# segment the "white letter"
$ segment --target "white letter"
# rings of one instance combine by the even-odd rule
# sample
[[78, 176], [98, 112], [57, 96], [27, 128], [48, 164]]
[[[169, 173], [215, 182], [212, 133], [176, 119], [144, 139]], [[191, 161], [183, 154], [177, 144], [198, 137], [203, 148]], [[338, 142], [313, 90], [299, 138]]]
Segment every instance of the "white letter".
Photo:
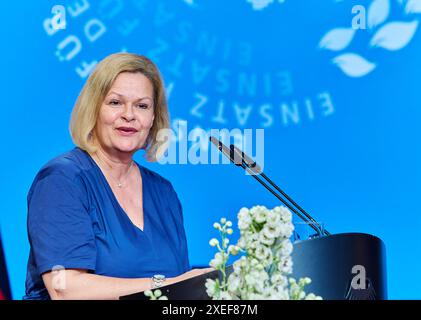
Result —
[[234, 107], [237, 117], [238, 123], [242, 126], [244, 126], [245, 125], [252, 110], [252, 105], [248, 105], [246, 108], [242, 108], [236, 103], [235, 102]]
[[170, 144], [173, 139], [174, 133], [171, 129], [165, 128], [158, 131], [157, 137], [158, 147], [156, 151], [156, 158], [159, 164], [176, 164], [176, 149], [177, 143]]
[[74, 10], [69, 4], [68, 9], [68, 10], [72, 17], [75, 17], [79, 15], [88, 9], [89, 9], [90, 5], [86, 0], [83, 0], [83, 6], [80, 6], [78, 2], [75, 3], [75, 5]]
[[297, 104], [296, 102], [292, 102], [292, 104], [293, 110], [291, 111], [286, 103], [282, 104], [281, 107], [282, 118], [285, 125], [288, 125], [288, 116], [294, 123], [298, 123], [300, 121], [299, 116]]
[[87, 62], [83, 61], [81, 67], [77, 67], [76, 70], [77, 74], [82, 78], [86, 78], [96, 66], [97, 62], [96, 60], [95, 60], [88, 64]]
[[[192, 145], [189, 149], [188, 155], [189, 163], [195, 165], [200, 163], [203, 164], [207, 164], [208, 162], [207, 149], [203, 148], [208, 146], [208, 137], [206, 131], [199, 127], [198, 126], [189, 133], [188, 140], [194, 143]], [[196, 154], [199, 152], [199, 155]]]
[[[87, 22], [84, 29], [86, 37], [87, 37], [90, 42], [93, 42], [99, 38], [106, 30], [106, 28], [104, 24], [100, 21], [96, 19], [91, 19], [91, 20]], [[100, 29], [97, 29], [97, 32], [93, 34], [90, 33], [91, 30], [90, 30], [92, 26], [96, 26]]]
[[[70, 35], [61, 42], [58, 45], [55, 54], [59, 59], [59, 61], [64, 61], [64, 60], [68, 61], [72, 59], [74, 56], [80, 52], [82, 46], [80, 41], [76, 36], [72, 35]], [[70, 50], [67, 54], [68, 55], [62, 55], [62, 51], [66, 46], [73, 44], [73, 49]]]
[[218, 104], [218, 111], [217, 116], [212, 118], [212, 121], [223, 124], [226, 123], [226, 119], [224, 118], [223, 117], [224, 105], [224, 101], [222, 100], [220, 100]]
[[355, 265], [352, 269], [352, 274], [356, 274], [358, 275], [354, 276], [351, 282], [351, 284], [352, 288], [357, 290], [362, 289], [366, 289], [366, 271], [363, 265]]
[[323, 107], [324, 111], [323, 115], [326, 116], [333, 114], [334, 110], [334, 107], [329, 93], [327, 92], [325, 92], [318, 95], [319, 99], [322, 100], [323, 103], [320, 105]]
[[195, 116], [201, 118], [203, 117], [203, 114], [199, 112], [199, 109], [202, 108], [203, 105], [206, 104], [208, 99], [207, 96], [202, 95], [196, 92], [195, 97], [199, 99], [199, 101], [192, 109], [190, 113]]
[[352, 28], [356, 30], [359, 29], [366, 29], [366, 11], [364, 6], [360, 5], [355, 5], [354, 7], [353, 5], [352, 12], [353, 14], [357, 14], [353, 17], [352, 22]]
[[262, 124], [263, 127], [270, 127], [273, 123], [273, 118], [271, 114], [270, 114], [266, 112], [272, 109], [272, 105], [270, 104], [265, 104], [260, 107], [260, 112], [261, 116], [265, 118], [266, 120], [267, 121]]
[[56, 5], [52, 8], [52, 12], [54, 15], [51, 21], [52, 27], [56, 30], [62, 30], [66, 28], [66, 12], [64, 6], [60, 5]]

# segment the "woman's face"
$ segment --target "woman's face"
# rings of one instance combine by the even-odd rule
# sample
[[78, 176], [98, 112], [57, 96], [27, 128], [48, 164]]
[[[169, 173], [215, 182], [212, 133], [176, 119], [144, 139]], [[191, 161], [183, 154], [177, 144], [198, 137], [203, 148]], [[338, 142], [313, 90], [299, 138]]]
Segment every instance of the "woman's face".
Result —
[[96, 137], [103, 150], [112, 153], [133, 153], [143, 147], [153, 124], [154, 116], [153, 93], [153, 86], [149, 79], [140, 73], [135, 73], [123, 72], [118, 75], [106, 96], [100, 108], [99, 114], [95, 130]]

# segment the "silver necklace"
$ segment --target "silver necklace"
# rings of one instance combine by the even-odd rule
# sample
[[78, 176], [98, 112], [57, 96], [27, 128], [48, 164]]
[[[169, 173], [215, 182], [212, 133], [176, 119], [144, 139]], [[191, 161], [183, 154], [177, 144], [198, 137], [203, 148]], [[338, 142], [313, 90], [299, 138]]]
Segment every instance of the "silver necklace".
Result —
[[[130, 164], [130, 166], [123, 178], [119, 180], [115, 178], [111, 175], [111, 173], [109, 174], [114, 181], [115, 179], [116, 185], [119, 189], [120, 188], [124, 187], [124, 182], [128, 176], [133, 166], [134, 161], [132, 160]], [[98, 157], [100, 156], [96, 155], [97, 159], [101, 162], [104, 162]]]
[[[130, 172], [133, 165], [133, 161], [132, 160], [129, 168], [127, 172], [124, 177], [123, 181], [126, 180], [126, 179], [128, 176]], [[124, 187], [122, 180], [119, 180], [112, 178], [115, 180], [116, 180], [117, 184], [117, 187], [121, 188]]]

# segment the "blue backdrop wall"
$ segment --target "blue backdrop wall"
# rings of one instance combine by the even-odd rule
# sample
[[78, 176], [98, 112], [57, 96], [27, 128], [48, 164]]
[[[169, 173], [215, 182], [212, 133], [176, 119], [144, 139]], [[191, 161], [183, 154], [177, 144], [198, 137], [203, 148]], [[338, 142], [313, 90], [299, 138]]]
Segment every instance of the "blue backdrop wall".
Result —
[[[73, 147], [68, 131], [69, 116], [76, 98], [93, 66], [108, 54], [123, 51], [145, 54], [154, 60], [162, 71], [167, 89], [172, 120], [186, 120], [189, 128], [265, 128], [265, 172], [333, 233], [366, 232], [380, 237], [386, 243], [389, 298], [421, 299], [421, 258], [419, 234], [421, 223], [418, 201], [421, 190], [420, 177], [421, 57], [421, 0], [334, 1], [288, 0], [284, 1], [218, 0], [107, 0], [1, 2], [2, 62], [3, 145], [1, 161], [0, 224], [14, 299], [20, 299], [23, 295], [29, 246], [26, 234], [26, 194], [36, 173], [49, 159]], [[234, 219], [240, 207], [261, 204], [272, 208], [278, 202], [252, 179], [231, 165], [171, 165], [149, 164], [139, 155], [135, 159], [172, 180], [183, 204], [191, 264], [207, 264], [213, 253], [207, 242], [213, 236], [212, 223], [223, 216]], [[46, 19], [52, 18], [51, 8], [60, 3], [66, 10], [66, 29], [53, 32]], [[362, 28], [353, 28], [352, 21]]]

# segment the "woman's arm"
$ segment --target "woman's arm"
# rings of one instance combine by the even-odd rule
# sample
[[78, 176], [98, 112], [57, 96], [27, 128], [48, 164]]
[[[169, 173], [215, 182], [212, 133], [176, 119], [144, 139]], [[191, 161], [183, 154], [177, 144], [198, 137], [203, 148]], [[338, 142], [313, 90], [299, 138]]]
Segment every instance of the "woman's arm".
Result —
[[[70, 269], [63, 270], [58, 273], [48, 272], [42, 275], [44, 283], [52, 300], [83, 300], [87, 299], [98, 300], [118, 300], [120, 296], [123, 296], [150, 289], [152, 283], [150, 278], [141, 278], [131, 279], [110, 277], [88, 273], [87, 270]], [[165, 285], [171, 284], [215, 270], [212, 268], [194, 269], [174, 278], [169, 278], [165, 281]]]

